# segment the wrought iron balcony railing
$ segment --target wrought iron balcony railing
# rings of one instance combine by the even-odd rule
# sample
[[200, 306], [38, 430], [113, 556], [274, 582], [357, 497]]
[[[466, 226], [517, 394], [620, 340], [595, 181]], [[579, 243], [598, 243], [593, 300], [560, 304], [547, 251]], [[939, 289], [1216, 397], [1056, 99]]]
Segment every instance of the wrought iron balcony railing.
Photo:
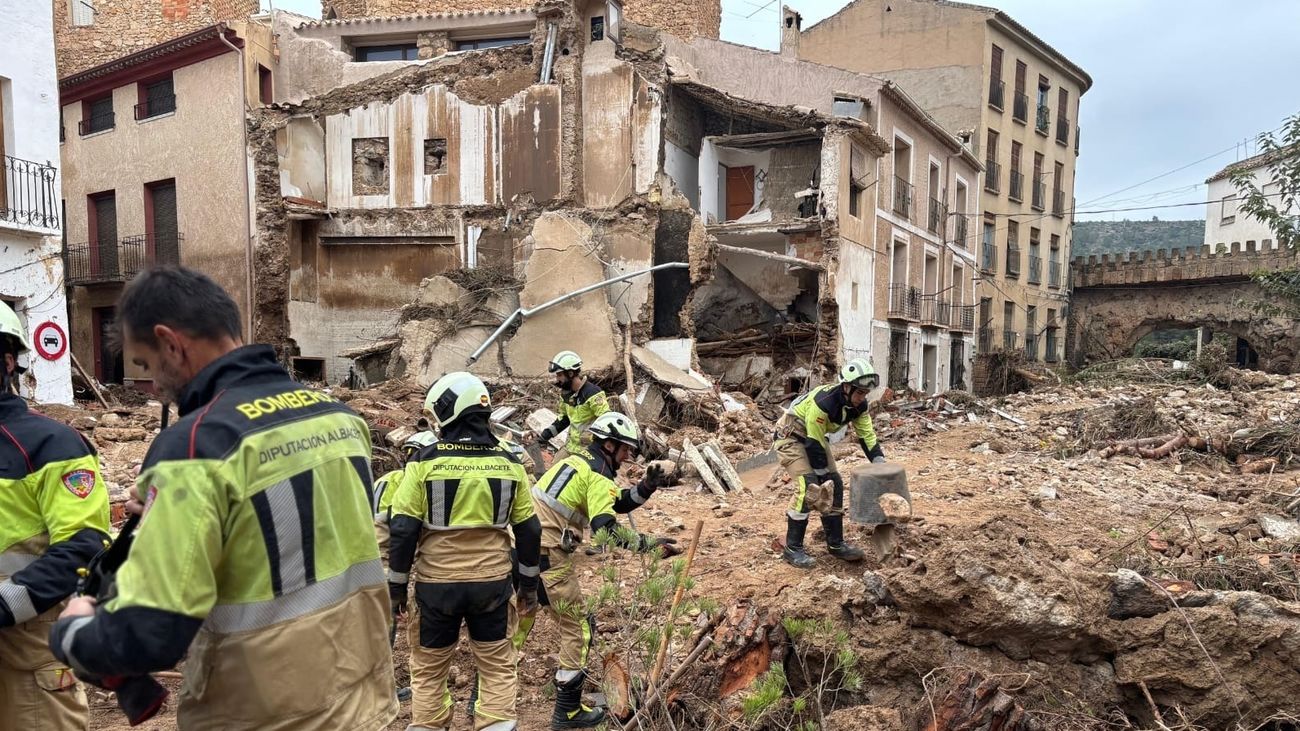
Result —
[[986, 159], [985, 184], [985, 189], [991, 193], [997, 194], [1000, 189], [1000, 165], [992, 159]]
[[1053, 191], [1053, 196], [1052, 215], [1058, 218], [1064, 218], [1064, 191], [1058, 189]]
[[992, 273], [996, 272], [997, 264], [997, 248], [995, 244], [986, 240], [981, 247], [981, 257], [980, 266], [981, 270], [987, 273]]
[[154, 264], [180, 264], [179, 248], [184, 239], [183, 233], [173, 235], [137, 235], [114, 241], [93, 241], [67, 246], [64, 252], [65, 264], [65, 282], [71, 286], [82, 286], [92, 284], [128, 281], [141, 271]]
[[15, 224], [56, 230], [60, 228], [60, 201], [55, 186], [57, 171], [56, 167], [5, 155], [3, 159], [3, 169], [0, 178], [0, 220]]
[[908, 285], [896, 284], [889, 287], [888, 317], [910, 320], [920, 320], [921, 294], [919, 289]]
[[115, 126], [115, 113], [112, 111], [102, 113], [84, 118], [78, 122], [78, 127], [79, 135], [84, 136], [113, 129]]
[[954, 220], [954, 232], [953, 243], [963, 249], [967, 249], [969, 244], [967, 240], [968, 230], [968, 221], [964, 213], [959, 213]]
[[910, 221], [912, 214], [912, 208], [914, 197], [913, 186], [901, 177], [895, 175], [894, 188], [894, 200], [893, 209], [895, 213]]
[[174, 94], [159, 97], [134, 105], [134, 119], [142, 120], [176, 112], [176, 98]]
[[1018, 344], [1019, 333], [1013, 330], [1007, 329], [1003, 329], [1003, 349], [1009, 351], [1015, 350]]
[[1046, 105], [1040, 104], [1037, 108], [1036, 124], [1035, 129], [1039, 134], [1047, 135], [1050, 127], [1051, 113], [1051, 108]]
[[1032, 196], [1031, 205], [1035, 210], [1042, 211], [1045, 209], [1045, 203], [1046, 191], [1045, 184], [1041, 180], [1035, 179], [1032, 184]]
[[988, 104], [1000, 111], [1004, 108], [1005, 86], [1005, 81], [995, 77], [990, 79], [989, 98]]
[[1038, 361], [1038, 335], [1034, 332], [1025, 332], [1025, 354], [1027, 359], [1031, 361]]
[[1011, 277], [1017, 277], [1021, 270], [1020, 263], [1021, 255], [1021, 251], [1018, 246], [1009, 244], [1007, 247], [1006, 264], [1006, 274]]
[[952, 308], [952, 314], [949, 326], [951, 331], [973, 332], [976, 313], [976, 305], [954, 305]]
[[993, 329], [989, 327], [980, 327], [978, 333], [977, 348], [979, 353], [987, 353], [992, 351], [993, 347]]
[[1028, 96], [1022, 92], [1014, 94], [1013, 107], [1013, 119], [1022, 123], [1027, 122]]
[[931, 196], [929, 199], [929, 212], [927, 224], [928, 230], [932, 233], [940, 234], [943, 230], [943, 224], [947, 217], [947, 207], [944, 202]]
[[1069, 142], [1069, 134], [1071, 123], [1069, 118], [1062, 114], [1058, 116], [1056, 127], [1056, 141], [1060, 144], [1068, 146]]
[[951, 321], [952, 307], [941, 295], [926, 295], [922, 297], [920, 324], [941, 327], [947, 327]]
[[1042, 277], [1042, 260], [1041, 256], [1033, 255], [1032, 252], [1029, 256], [1028, 276], [1027, 280], [1029, 284], [1040, 284]]
[[1024, 177], [1020, 171], [1012, 168], [1009, 173], [1009, 185], [1008, 196], [1011, 200], [1018, 201], [1023, 201], [1022, 197]]
[[1055, 256], [1049, 262], [1049, 287], [1059, 289], [1061, 286], [1061, 272], [1062, 268], [1061, 263]]

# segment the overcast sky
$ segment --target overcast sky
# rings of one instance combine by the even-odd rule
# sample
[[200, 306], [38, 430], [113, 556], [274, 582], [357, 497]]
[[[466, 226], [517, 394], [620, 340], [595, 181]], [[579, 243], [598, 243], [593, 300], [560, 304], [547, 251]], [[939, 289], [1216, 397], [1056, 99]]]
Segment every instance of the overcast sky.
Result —
[[[1300, 0], [985, 0], [984, 4], [1000, 8], [1084, 68], [1094, 79], [1094, 87], [1081, 98], [1082, 142], [1076, 189], [1080, 219], [1204, 218], [1202, 206], [1090, 214], [1086, 211], [1201, 201], [1205, 199], [1204, 179], [1229, 163], [1254, 153], [1254, 139], [1258, 132], [1277, 129], [1288, 115], [1300, 113]], [[723, 0], [723, 39], [774, 50], [779, 38], [779, 12], [782, 2], [802, 12], [806, 27], [837, 12], [848, 0]], [[319, 0], [274, 0], [275, 7], [318, 17]]]

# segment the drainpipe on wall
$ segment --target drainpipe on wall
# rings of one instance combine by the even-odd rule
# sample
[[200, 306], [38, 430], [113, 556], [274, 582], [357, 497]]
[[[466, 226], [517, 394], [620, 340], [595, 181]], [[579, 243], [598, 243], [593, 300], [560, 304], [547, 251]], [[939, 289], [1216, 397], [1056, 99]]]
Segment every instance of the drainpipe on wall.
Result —
[[243, 49], [236, 46], [227, 39], [225, 34], [230, 28], [224, 23], [218, 23], [218, 38], [227, 46], [237, 54], [239, 61], [238, 76], [241, 101], [241, 115], [240, 122], [243, 143], [241, 151], [244, 162], [242, 179], [244, 219], [244, 234], [246, 238], [246, 265], [245, 269], [247, 298], [246, 337], [250, 343], [254, 338], [253, 324], [254, 298], [254, 277], [253, 273], [254, 251], [252, 231], [251, 208], [252, 202], [249, 181], [250, 175], [248, 141], [247, 114], [249, 110], [247, 97], [246, 60]]

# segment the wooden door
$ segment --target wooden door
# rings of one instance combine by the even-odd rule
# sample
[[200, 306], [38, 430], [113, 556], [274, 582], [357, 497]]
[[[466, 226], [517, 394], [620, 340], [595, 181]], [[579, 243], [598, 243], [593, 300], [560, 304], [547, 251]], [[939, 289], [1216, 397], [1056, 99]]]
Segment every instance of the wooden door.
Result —
[[749, 212], [755, 202], [754, 193], [755, 168], [751, 166], [742, 167], [727, 167], [726, 172], [726, 221], [733, 221], [742, 217]]

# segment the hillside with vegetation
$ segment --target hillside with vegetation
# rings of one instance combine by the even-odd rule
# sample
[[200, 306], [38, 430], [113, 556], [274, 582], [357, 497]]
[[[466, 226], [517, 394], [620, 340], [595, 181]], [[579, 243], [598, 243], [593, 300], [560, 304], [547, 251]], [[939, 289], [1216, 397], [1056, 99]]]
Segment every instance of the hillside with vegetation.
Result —
[[1202, 245], [1204, 238], [1204, 220], [1174, 220], [1168, 221], [1153, 219], [1140, 221], [1078, 221], [1073, 226], [1073, 256], [1084, 256], [1164, 249], [1170, 250]]

